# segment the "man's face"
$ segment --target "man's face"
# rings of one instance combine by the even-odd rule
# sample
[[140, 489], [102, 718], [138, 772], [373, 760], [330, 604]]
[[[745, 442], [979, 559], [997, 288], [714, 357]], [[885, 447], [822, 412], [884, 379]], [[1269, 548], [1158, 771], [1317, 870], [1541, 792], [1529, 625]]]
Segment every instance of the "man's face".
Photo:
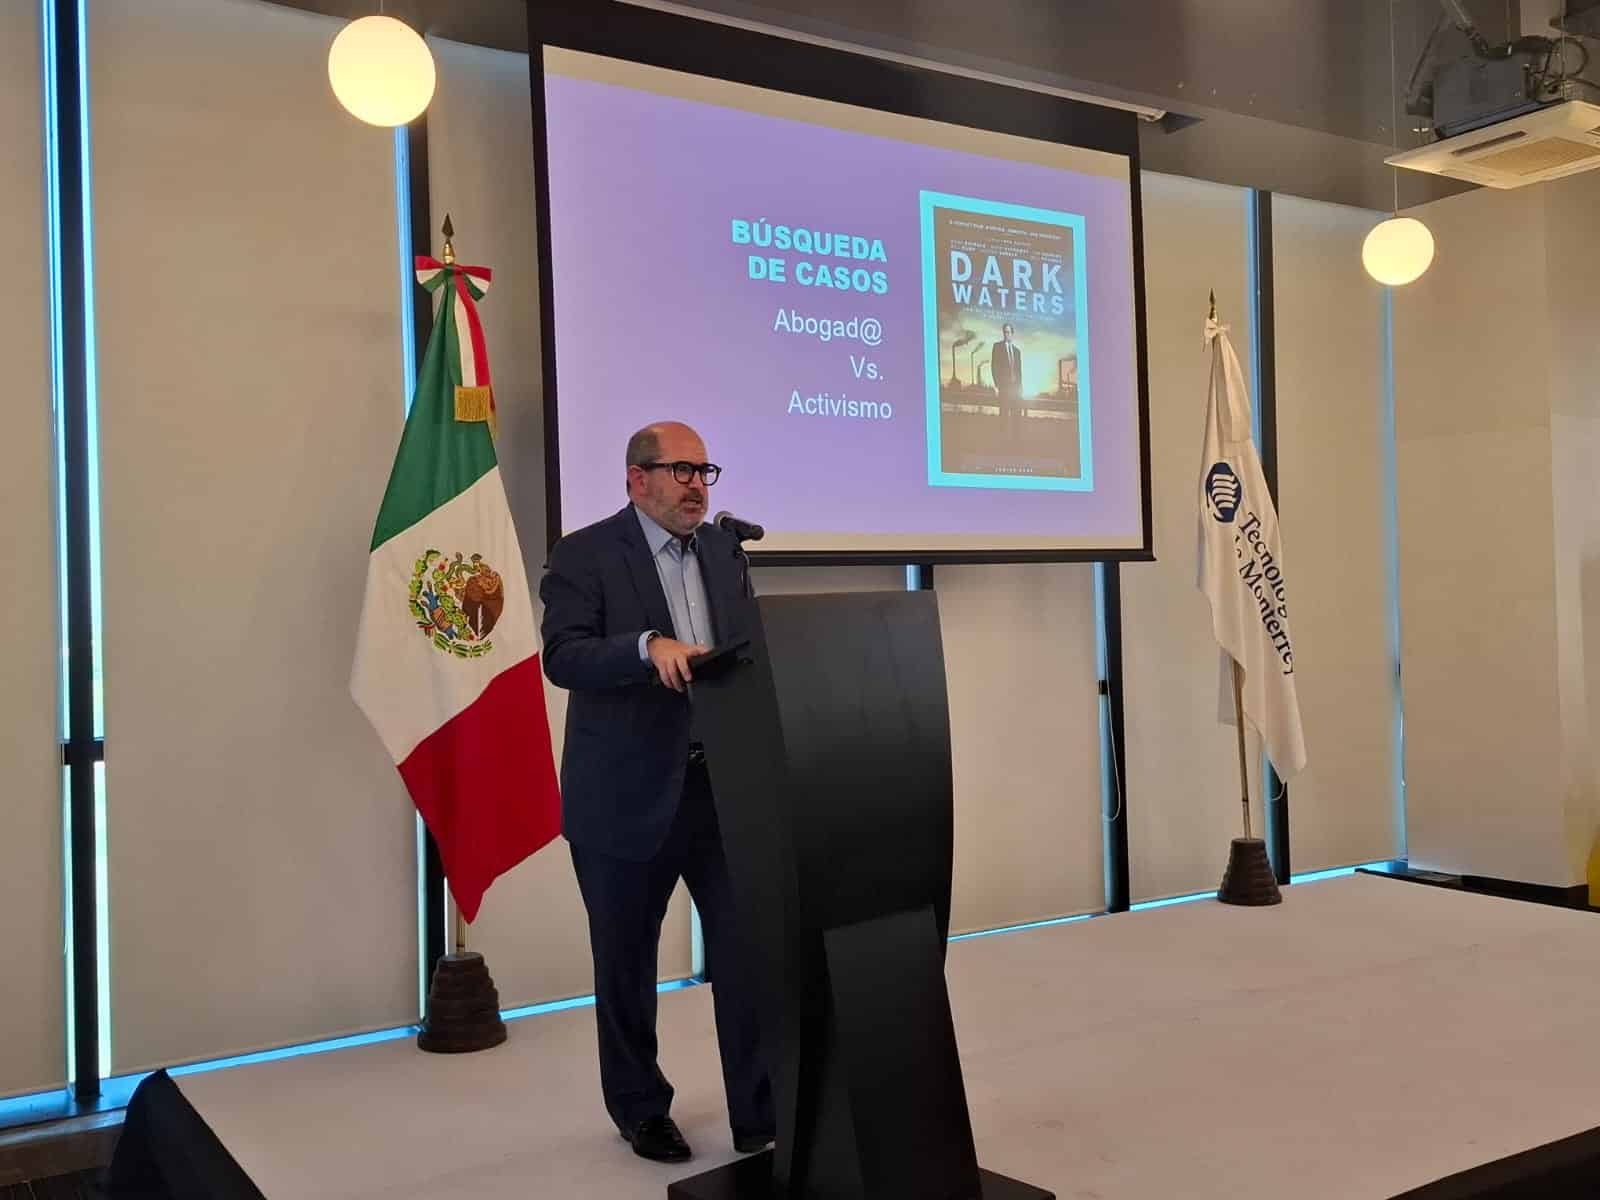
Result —
[[1008, 325], [1003, 327], [1003, 336], [1004, 340], [1008, 345], [1013, 341], [1013, 330], [1011, 326]]
[[[665, 529], [680, 537], [688, 537], [705, 520], [707, 505], [706, 485], [697, 473], [686, 485], [678, 483], [670, 469], [646, 469], [635, 466], [628, 469], [630, 497], [637, 506]], [[686, 427], [668, 427], [662, 429], [657, 461], [668, 463], [686, 461], [697, 464], [708, 461], [706, 448], [698, 435]]]

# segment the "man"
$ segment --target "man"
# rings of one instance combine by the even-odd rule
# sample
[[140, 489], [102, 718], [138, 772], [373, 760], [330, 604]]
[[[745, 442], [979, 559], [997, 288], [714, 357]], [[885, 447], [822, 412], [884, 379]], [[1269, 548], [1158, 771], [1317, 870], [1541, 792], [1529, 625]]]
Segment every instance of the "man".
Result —
[[1008, 323], [1002, 327], [1003, 341], [995, 343], [991, 355], [991, 376], [996, 390], [1004, 426], [1008, 434], [1017, 432], [1020, 425], [1022, 406], [1022, 363], [1021, 352], [1014, 340], [1014, 327]]
[[637, 1155], [660, 1161], [686, 1161], [692, 1152], [669, 1114], [674, 1091], [657, 1064], [656, 983], [660, 926], [677, 880], [683, 878], [701, 914], [727, 1101], [736, 1150], [753, 1153], [772, 1140], [775, 1123], [769, 1079], [761, 1056], [750, 967], [741, 948], [704, 752], [693, 736], [690, 659], [719, 642], [733, 641], [751, 617], [736, 540], [705, 520], [708, 488], [720, 474], [695, 431], [682, 423], [659, 423], [632, 435], [625, 453], [629, 505], [609, 518], [570, 534], [554, 547], [542, 582], [544, 666], [550, 681], [570, 691], [562, 769], [563, 827], [588, 915], [594, 964], [601, 1081], [607, 1111]]

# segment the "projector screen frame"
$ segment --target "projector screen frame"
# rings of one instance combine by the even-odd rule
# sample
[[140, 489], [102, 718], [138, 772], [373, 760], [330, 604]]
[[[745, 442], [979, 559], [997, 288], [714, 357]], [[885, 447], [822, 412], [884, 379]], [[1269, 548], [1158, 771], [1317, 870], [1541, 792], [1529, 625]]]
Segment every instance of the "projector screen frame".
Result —
[[[762, 550], [757, 542], [747, 547], [753, 565], [866, 565], [1153, 561], [1146, 315], [1137, 114], [893, 61], [870, 54], [824, 46], [616, 0], [528, 0], [528, 25], [538, 253], [547, 548], [562, 537], [558, 368], [556, 349], [544, 56], [545, 47], [576, 51], [760, 88], [970, 128], [1111, 153], [1129, 159], [1129, 176], [1142, 544], [1136, 547], [1085, 549]], [[982, 123], [964, 117], [968, 113], [983, 113]]]

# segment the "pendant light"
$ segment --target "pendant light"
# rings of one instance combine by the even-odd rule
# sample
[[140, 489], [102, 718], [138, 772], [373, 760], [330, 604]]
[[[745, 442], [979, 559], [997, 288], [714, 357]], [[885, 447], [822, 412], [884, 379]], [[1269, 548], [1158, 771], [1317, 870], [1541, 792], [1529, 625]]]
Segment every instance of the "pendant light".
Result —
[[354, 20], [340, 31], [329, 50], [327, 73], [336, 98], [352, 115], [369, 124], [388, 128], [408, 124], [425, 110], [433, 95], [437, 75], [431, 53], [423, 38], [403, 22], [385, 15], [372, 15]]
[[[1394, 199], [1391, 217], [1380, 223], [1369, 232], [1362, 246], [1362, 262], [1368, 274], [1378, 282], [1387, 286], [1400, 286], [1411, 283], [1425, 273], [1434, 258], [1435, 246], [1432, 234], [1420, 219], [1398, 216], [1398, 167], [1391, 166], [1394, 182]], [[1394, 151], [1398, 152], [1398, 122], [1395, 50], [1394, 6], [1391, 0], [1390, 12], [1391, 68], [1391, 138]]]

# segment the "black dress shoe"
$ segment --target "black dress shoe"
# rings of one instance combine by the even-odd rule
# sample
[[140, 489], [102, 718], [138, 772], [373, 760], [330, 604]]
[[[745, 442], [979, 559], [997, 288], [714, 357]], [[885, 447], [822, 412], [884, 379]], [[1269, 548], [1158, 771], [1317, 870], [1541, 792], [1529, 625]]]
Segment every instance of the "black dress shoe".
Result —
[[733, 1144], [736, 1151], [741, 1154], [751, 1154], [756, 1153], [764, 1149], [775, 1141], [775, 1133], [770, 1131], [741, 1132], [736, 1130], [733, 1135]]
[[692, 1155], [691, 1149], [673, 1120], [667, 1116], [646, 1119], [623, 1136], [631, 1145], [635, 1154], [650, 1160], [662, 1162], [681, 1162], [689, 1160]]

